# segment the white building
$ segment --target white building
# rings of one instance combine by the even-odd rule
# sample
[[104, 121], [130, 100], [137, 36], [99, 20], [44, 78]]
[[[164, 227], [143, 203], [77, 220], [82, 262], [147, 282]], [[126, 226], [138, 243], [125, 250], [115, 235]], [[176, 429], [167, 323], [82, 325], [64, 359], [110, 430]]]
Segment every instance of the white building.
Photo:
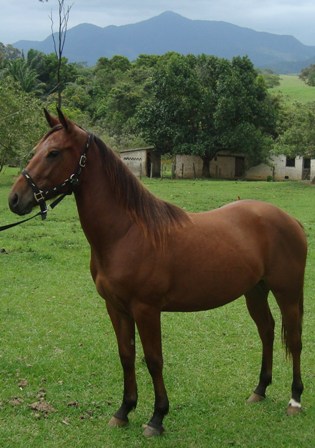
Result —
[[[269, 164], [260, 164], [246, 170], [245, 166], [245, 157], [240, 154], [232, 154], [228, 152], [220, 152], [210, 163], [210, 174], [212, 178], [231, 179], [240, 178], [250, 180], [265, 180], [269, 179], [280, 180], [309, 180], [315, 178], [315, 159], [300, 157], [291, 158], [283, 155], [272, 157]], [[185, 156], [177, 155], [175, 160], [175, 174], [177, 178], [198, 178], [202, 176], [202, 161], [200, 157], [196, 156]]]
[[[299, 157], [291, 158], [283, 155], [273, 156], [270, 160], [269, 164], [262, 164], [246, 169], [246, 160], [244, 155], [225, 151], [221, 151], [210, 163], [210, 174], [212, 178], [223, 179], [272, 180], [313, 180], [315, 177], [315, 159], [311, 159], [306, 157]], [[136, 176], [160, 177], [161, 173], [161, 157], [155, 152], [153, 147], [120, 151], [120, 157]], [[175, 157], [174, 172], [176, 178], [202, 178], [202, 159], [197, 156], [178, 155]]]
[[147, 148], [129, 149], [121, 151], [120, 154], [121, 159], [137, 177], [160, 177], [161, 161], [160, 155], [156, 153], [152, 147]]

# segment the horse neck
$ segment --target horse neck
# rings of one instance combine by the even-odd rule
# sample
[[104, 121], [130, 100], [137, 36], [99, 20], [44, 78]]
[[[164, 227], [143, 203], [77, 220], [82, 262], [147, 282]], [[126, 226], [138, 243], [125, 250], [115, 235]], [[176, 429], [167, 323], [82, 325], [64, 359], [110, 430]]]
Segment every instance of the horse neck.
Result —
[[106, 245], [113, 245], [120, 239], [133, 227], [133, 235], [145, 237], [148, 244], [163, 245], [172, 230], [184, 227], [191, 222], [186, 212], [179, 208], [155, 197], [140, 183], [121, 160], [99, 139], [95, 138], [88, 155], [87, 164], [82, 173], [81, 181], [76, 194], [77, 205], [83, 229], [91, 245], [96, 247]]
[[115, 199], [108, 178], [104, 175], [103, 164], [97, 147], [92, 147], [88, 155], [88, 162], [82, 173], [79, 186], [75, 193], [76, 202], [81, 224], [84, 232], [91, 246], [111, 245], [124, 236], [132, 224], [131, 220], [126, 211]]

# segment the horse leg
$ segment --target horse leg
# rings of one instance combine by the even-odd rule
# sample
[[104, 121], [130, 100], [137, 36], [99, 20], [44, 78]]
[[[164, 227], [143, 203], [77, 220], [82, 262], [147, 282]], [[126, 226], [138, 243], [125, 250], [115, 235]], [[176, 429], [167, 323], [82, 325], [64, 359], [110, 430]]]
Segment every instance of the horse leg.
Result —
[[[282, 314], [282, 328], [283, 342], [285, 342], [287, 354], [292, 357], [293, 367], [293, 379], [291, 389], [292, 394], [288, 405], [287, 412], [288, 415], [293, 415], [299, 413], [301, 410], [301, 396], [304, 388], [301, 376], [301, 362], [302, 340], [303, 299], [303, 291], [293, 295], [292, 290], [286, 294], [274, 293]], [[295, 299], [291, 300], [292, 296]]]
[[154, 411], [153, 415], [148, 424], [143, 426], [145, 427], [144, 434], [146, 437], [150, 437], [162, 434], [164, 430], [163, 425], [163, 420], [169, 409], [169, 403], [162, 373], [163, 367], [162, 345], [161, 338], [161, 324], [160, 311], [148, 306], [141, 306], [134, 310], [134, 315], [141, 340], [144, 352], [146, 363], [153, 382], [155, 398]]
[[265, 397], [266, 388], [272, 383], [273, 344], [274, 338], [274, 329], [275, 323], [268, 304], [268, 296], [269, 290], [263, 282], [258, 283], [252, 290], [245, 294], [247, 307], [250, 315], [256, 324], [262, 344], [262, 357], [261, 368], [258, 385], [248, 400], [250, 403], [262, 401]]
[[119, 313], [108, 304], [107, 305], [107, 309], [113, 325], [116, 334], [120, 359], [123, 370], [124, 382], [124, 388], [122, 404], [118, 410], [114, 415], [109, 422], [109, 426], [116, 427], [124, 426], [128, 424], [128, 415], [130, 411], [136, 408], [137, 402], [137, 388], [135, 372], [135, 323], [132, 317], [125, 314]]

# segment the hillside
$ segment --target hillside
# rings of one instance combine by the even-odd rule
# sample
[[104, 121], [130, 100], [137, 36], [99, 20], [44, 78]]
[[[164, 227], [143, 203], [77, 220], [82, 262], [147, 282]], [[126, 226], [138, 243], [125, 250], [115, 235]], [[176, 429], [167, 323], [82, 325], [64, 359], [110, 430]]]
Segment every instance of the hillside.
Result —
[[[172, 12], [166, 12], [158, 16], [135, 24], [120, 26], [110, 26], [103, 28], [89, 24], [81, 24], [68, 30], [64, 54], [71, 62], [82, 62], [93, 66], [100, 56], [111, 57], [118, 54], [125, 56], [132, 60], [136, 59], [140, 54], [162, 54], [169, 51], [174, 51], [184, 54], [210, 54], [220, 57], [229, 58], [240, 55], [248, 55], [257, 67], [270, 68], [280, 73], [288, 73], [297, 72], [307, 65], [315, 56], [315, 47], [304, 45], [292, 36], [279, 35], [263, 32], [259, 32], [224, 22], [214, 21], [192, 20], [186, 18]], [[50, 35], [43, 41], [18, 41], [12, 45], [26, 52], [32, 48], [47, 53], [53, 52], [53, 43]]]

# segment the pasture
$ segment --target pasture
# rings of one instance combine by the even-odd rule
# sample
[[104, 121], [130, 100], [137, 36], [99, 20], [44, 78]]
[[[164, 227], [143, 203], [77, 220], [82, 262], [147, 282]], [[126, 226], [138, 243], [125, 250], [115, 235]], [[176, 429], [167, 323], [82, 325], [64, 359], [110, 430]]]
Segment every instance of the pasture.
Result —
[[[315, 305], [313, 297], [315, 286], [315, 186], [305, 183], [145, 180], [147, 187], [159, 196], [191, 211], [200, 211], [218, 207], [239, 197], [265, 200], [280, 206], [302, 222], [308, 237], [309, 251], [305, 283], [305, 308], [302, 367], [305, 390], [301, 400], [305, 411], [297, 417], [286, 417], [285, 410], [290, 397], [291, 365], [286, 359], [280, 338], [281, 323], [278, 310], [270, 297], [276, 323], [273, 385], [268, 389], [267, 400], [256, 405], [248, 405], [244, 402], [257, 382], [261, 356], [260, 341], [242, 298], [222, 308], [202, 313], [178, 314], [164, 314], [162, 321], [166, 384], [171, 404], [170, 414], [165, 419], [166, 434], [159, 438], [148, 441], [142, 437], [141, 425], [146, 422], [152, 411], [153, 391], [138, 339], [137, 368], [139, 401], [137, 410], [131, 414], [129, 427], [122, 429], [108, 429], [107, 423], [120, 402], [122, 393], [121, 369], [114, 334], [102, 299], [97, 295], [89, 271], [89, 247], [81, 230], [73, 197], [68, 198], [49, 214], [46, 221], [34, 220], [0, 234], [0, 272], [1, 277], [0, 300], [0, 446], [9, 447], [135, 447], [151, 445], [162, 447], [266, 447], [309, 448], [315, 445], [314, 425], [315, 411]], [[0, 225], [17, 220], [7, 208], [7, 196], [17, 171], [7, 168], [0, 176]]]
[[280, 75], [280, 85], [271, 90], [271, 92], [281, 92], [281, 93], [289, 103], [299, 102], [304, 104], [315, 101], [315, 87], [309, 86], [302, 81], [297, 75]]

